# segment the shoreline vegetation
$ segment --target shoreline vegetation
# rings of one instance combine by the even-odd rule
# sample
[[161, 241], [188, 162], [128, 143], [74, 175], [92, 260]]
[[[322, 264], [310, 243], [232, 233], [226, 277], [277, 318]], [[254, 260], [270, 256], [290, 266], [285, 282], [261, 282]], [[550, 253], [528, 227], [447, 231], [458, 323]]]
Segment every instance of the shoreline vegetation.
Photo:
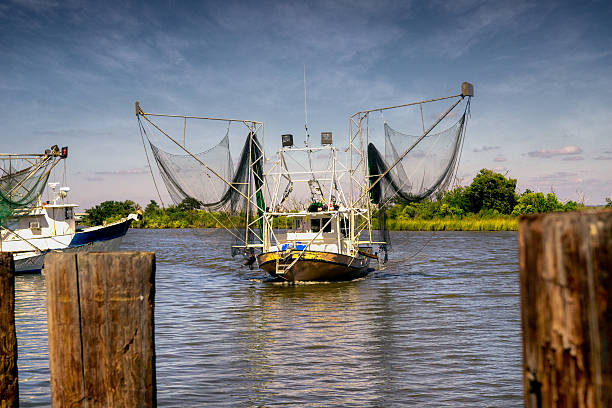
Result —
[[[487, 169], [482, 169], [468, 187], [457, 187], [436, 197], [434, 201], [410, 202], [398, 201], [388, 206], [386, 213], [388, 229], [396, 231], [516, 231], [518, 227], [518, 219], [520, 215], [535, 213], [577, 211], [585, 209], [584, 205], [572, 201], [560, 202], [554, 193], [544, 193], [527, 190], [519, 194], [516, 193], [516, 179], [511, 179]], [[240, 216], [230, 216], [223, 213], [198, 210], [200, 203], [191, 197], [176, 205], [162, 208], [153, 200], [144, 208], [142, 220], [134, 221], [131, 227], [149, 229], [178, 228], [222, 228], [224, 224], [237, 226], [245, 224]], [[107, 201], [87, 210], [82, 223], [88, 225], [97, 225], [115, 221], [141, 209], [138, 204], [130, 200], [122, 201]], [[274, 219], [276, 228], [287, 228], [289, 219], [282, 217]], [[374, 229], [378, 229], [378, 213], [374, 211], [372, 219]], [[605, 207], [612, 207], [612, 200], [608, 198]]]

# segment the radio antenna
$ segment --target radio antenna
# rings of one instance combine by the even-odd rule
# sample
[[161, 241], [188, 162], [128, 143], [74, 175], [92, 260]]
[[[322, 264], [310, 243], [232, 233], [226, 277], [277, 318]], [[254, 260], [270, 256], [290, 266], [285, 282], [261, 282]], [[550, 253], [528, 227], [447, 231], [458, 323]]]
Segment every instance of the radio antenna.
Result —
[[304, 63], [304, 99], [305, 119], [305, 123], [306, 139], [305, 143], [307, 148], [308, 148], [307, 152], [312, 180], [315, 180], [314, 174], [312, 168], [312, 163], [311, 152], [309, 142], [309, 138], [310, 138], [309, 134], [308, 125], [307, 106], [306, 83], [306, 66]]
[[307, 108], [307, 104], [306, 83], [306, 66], [304, 63], [304, 101], [305, 121], [306, 141], [306, 146], [309, 147], [309, 134], [308, 125]]

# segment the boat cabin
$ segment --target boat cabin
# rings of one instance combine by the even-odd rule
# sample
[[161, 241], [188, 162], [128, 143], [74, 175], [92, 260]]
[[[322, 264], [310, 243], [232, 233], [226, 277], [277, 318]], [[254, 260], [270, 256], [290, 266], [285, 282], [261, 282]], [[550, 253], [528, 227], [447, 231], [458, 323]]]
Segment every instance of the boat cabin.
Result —
[[74, 208], [79, 206], [75, 204], [65, 204], [43, 204], [27, 210], [17, 210], [13, 216], [7, 219], [6, 224], [7, 229], [3, 230], [1, 236], [3, 242], [25, 239], [30, 239], [53, 236], [74, 234], [76, 230], [76, 224], [74, 214]]
[[353, 250], [350, 237], [350, 215], [348, 210], [341, 209], [332, 211], [314, 212], [303, 211], [295, 213], [271, 214], [271, 216], [280, 215], [290, 218], [289, 228], [285, 232], [281, 231], [268, 232], [267, 239], [268, 248], [264, 248], [264, 252], [271, 251], [284, 251], [288, 249], [318, 251], [334, 253], [350, 254]]

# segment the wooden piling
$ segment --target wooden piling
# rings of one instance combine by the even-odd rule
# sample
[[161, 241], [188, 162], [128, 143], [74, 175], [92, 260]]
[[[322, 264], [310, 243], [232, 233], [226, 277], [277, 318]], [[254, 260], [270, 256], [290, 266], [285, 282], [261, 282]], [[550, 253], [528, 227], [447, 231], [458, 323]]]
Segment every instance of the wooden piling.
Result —
[[15, 328], [14, 305], [14, 266], [12, 253], [0, 252], [0, 408], [18, 407], [19, 403], [18, 385], [17, 348], [17, 341]]
[[523, 353], [523, 382], [526, 407], [612, 407], [612, 349], [609, 344], [612, 340], [612, 210], [593, 210], [595, 211], [535, 215], [520, 217], [518, 237], [519, 246]]
[[56, 407], [149, 407], [156, 406], [156, 392], [154, 330], [155, 255], [151, 252], [113, 252], [109, 253], [51, 253], [46, 256], [44, 271], [47, 282], [47, 309], [52, 405]]

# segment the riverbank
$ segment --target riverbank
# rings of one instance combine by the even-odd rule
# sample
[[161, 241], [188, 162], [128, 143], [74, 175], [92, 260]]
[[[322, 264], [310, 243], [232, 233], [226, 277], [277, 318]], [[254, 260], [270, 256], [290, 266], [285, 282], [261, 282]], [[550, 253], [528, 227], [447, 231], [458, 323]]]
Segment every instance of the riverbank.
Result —
[[[512, 216], [482, 217], [476, 216], [465, 216], [460, 218], [446, 217], [438, 217], [430, 219], [408, 218], [388, 219], [388, 229], [395, 231], [516, 231], [518, 227], [518, 217]], [[132, 224], [132, 228], [147, 229], [159, 229], [222, 228], [224, 223], [229, 224], [240, 225], [240, 220], [234, 219], [230, 222], [225, 215], [221, 214], [195, 211], [182, 211], [169, 214], [160, 212], [156, 214], [145, 214], [143, 219]], [[275, 228], [288, 228], [288, 219], [280, 217], [275, 220]], [[378, 220], [373, 218], [373, 229], [378, 229]]]

